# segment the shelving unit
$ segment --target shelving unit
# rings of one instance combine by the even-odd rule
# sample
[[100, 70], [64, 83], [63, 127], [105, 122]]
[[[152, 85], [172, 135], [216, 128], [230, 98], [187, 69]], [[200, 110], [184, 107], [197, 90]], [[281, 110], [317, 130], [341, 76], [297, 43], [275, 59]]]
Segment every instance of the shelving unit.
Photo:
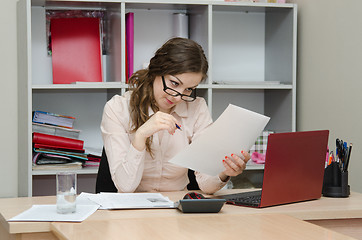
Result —
[[[48, 182], [53, 182], [55, 171], [32, 171], [31, 162], [32, 152], [31, 145], [31, 110], [43, 110], [76, 117], [75, 128], [81, 130], [80, 139], [85, 140], [85, 147], [102, 149], [100, 125], [104, 105], [114, 94], [123, 94], [128, 88], [125, 79], [125, 13], [134, 12], [134, 28], [135, 40], [134, 63], [135, 69], [139, 69], [152, 57], [154, 52], [164, 42], [173, 36], [172, 22], [174, 13], [186, 13], [189, 17], [189, 37], [202, 45], [208, 58], [210, 67], [207, 80], [198, 87], [198, 95], [206, 99], [214, 121], [230, 103], [234, 104], [272, 117], [266, 129], [277, 132], [296, 131], [296, 31], [297, 7], [293, 4], [254, 3], [238, 2], [209, 1], [139, 0], [73, 0], [65, 1], [43, 0], [19, 0], [18, 5], [19, 113], [19, 196], [29, 196], [50, 193], [38, 191], [47, 187]], [[51, 58], [46, 53], [45, 10], [62, 10], [101, 10], [106, 13], [108, 50], [107, 55], [103, 56], [104, 63], [103, 67], [105, 83], [84, 83], [57, 85], [52, 84]], [[80, 178], [95, 179], [97, 170], [93, 169], [78, 171]], [[93, 183], [82, 182], [87, 189]], [[252, 166], [247, 169], [263, 168]]]

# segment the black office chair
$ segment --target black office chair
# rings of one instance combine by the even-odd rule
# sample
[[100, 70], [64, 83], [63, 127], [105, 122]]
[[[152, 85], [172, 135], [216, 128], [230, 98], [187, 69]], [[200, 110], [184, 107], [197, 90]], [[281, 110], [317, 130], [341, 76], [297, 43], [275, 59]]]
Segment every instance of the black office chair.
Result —
[[108, 161], [105, 151], [104, 147], [103, 147], [101, 159], [98, 171], [96, 182], [96, 193], [105, 192], [117, 192], [117, 188], [115, 186], [110, 173]]
[[187, 186], [187, 189], [190, 190], [200, 190], [199, 186], [196, 180], [195, 173], [193, 170], [189, 169], [188, 170], [188, 177], [190, 182]]
[[[117, 192], [117, 190], [111, 177], [107, 156], [104, 148], [103, 147], [102, 154], [102, 155], [98, 171], [96, 182], [96, 193], [105, 192]], [[188, 177], [190, 182], [187, 186], [188, 191], [189, 190], [198, 190], [200, 189], [196, 180], [196, 178], [193, 170], [189, 169], [188, 172]]]

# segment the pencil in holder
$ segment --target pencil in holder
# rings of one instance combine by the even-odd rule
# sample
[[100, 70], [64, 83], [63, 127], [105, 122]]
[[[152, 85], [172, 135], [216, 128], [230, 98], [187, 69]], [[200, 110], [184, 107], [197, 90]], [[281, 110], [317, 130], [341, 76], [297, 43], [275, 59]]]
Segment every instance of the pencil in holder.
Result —
[[348, 171], [342, 171], [340, 167], [338, 162], [333, 162], [325, 168], [323, 186], [322, 192], [323, 196], [328, 197], [348, 197], [350, 194], [350, 187], [348, 184]]

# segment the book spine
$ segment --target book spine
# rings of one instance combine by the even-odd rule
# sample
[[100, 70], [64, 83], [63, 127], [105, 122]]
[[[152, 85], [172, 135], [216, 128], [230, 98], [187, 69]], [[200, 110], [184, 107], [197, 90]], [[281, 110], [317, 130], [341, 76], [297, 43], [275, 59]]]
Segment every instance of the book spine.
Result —
[[34, 111], [33, 113], [33, 117], [32, 121], [36, 123], [53, 125], [54, 126], [58, 126], [68, 128], [72, 128], [75, 118], [70, 116], [66, 116], [48, 112], [38, 111]]
[[47, 124], [41, 124], [32, 122], [32, 132], [36, 132], [41, 133], [58, 136], [72, 138], [77, 139], [79, 138], [80, 130], [73, 129], [56, 126], [51, 125]]
[[37, 152], [49, 154], [59, 155], [60, 156], [64, 156], [77, 159], [80, 160], [86, 161], [88, 160], [86, 154], [75, 153], [62, 151], [46, 149], [36, 149], [33, 151]]
[[55, 146], [67, 148], [82, 149], [83, 149], [84, 141], [81, 140], [68, 138], [57, 136], [45, 134], [35, 132], [34, 134], [33, 132], [33, 143], [37, 144], [41, 144]]

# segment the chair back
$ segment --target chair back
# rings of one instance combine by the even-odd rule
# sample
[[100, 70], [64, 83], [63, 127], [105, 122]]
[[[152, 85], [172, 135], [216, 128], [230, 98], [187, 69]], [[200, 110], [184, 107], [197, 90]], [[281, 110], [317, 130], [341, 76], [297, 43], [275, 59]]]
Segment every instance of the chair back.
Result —
[[197, 183], [194, 170], [188, 169], [188, 173], [189, 183], [187, 186], [187, 189], [190, 190], [200, 190], [198, 183]]
[[103, 147], [101, 159], [100, 163], [96, 180], [96, 193], [105, 192], [117, 192], [117, 188], [115, 186], [110, 173], [108, 161], [106, 153], [104, 147]]

